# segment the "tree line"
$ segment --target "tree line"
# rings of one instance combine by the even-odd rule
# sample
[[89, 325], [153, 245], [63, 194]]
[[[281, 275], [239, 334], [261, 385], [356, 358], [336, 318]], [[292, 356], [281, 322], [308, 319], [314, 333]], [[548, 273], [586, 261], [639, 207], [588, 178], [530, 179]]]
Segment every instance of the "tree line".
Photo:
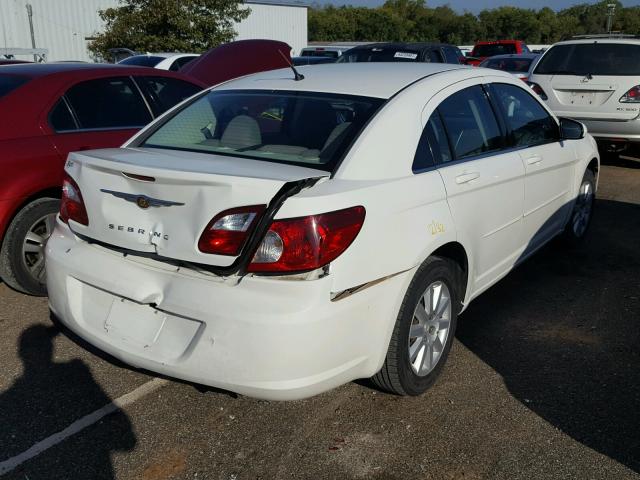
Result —
[[605, 33], [607, 20], [607, 4], [616, 4], [612, 30], [628, 34], [640, 34], [640, 7], [625, 7], [617, 0], [604, 0], [594, 4], [581, 4], [557, 12], [547, 7], [537, 10], [506, 6], [482, 11], [477, 15], [468, 12], [458, 13], [448, 6], [429, 8], [424, 0], [387, 0], [382, 6], [374, 8], [346, 6], [337, 7], [315, 5], [308, 11], [308, 37], [310, 41], [403, 41], [407, 42], [436, 41], [459, 45], [472, 44], [478, 40], [519, 39], [531, 44], [550, 44], [575, 35]]

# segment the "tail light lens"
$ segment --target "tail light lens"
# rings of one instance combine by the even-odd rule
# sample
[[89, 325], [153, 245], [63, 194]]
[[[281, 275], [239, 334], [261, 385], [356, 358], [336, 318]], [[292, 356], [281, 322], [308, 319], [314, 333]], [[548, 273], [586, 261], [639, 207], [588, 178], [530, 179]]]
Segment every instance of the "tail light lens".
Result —
[[63, 180], [61, 206], [60, 207], [60, 219], [67, 224], [70, 219], [82, 225], [88, 226], [89, 224], [88, 216], [80, 190], [77, 184], [69, 175], [65, 174]]
[[619, 100], [619, 102], [624, 103], [640, 103], [640, 84], [632, 88], [622, 96]]
[[313, 270], [326, 265], [343, 253], [355, 239], [362, 227], [365, 216], [365, 208], [360, 206], [322, 214], [290, 219], [274, 220], [260, 245], [256, 251], [253, 259], [248, 268], [248, 272], [267, 272], [271, 273], [286, 272], [300, 272]]
[[265, 205], [253, 205], [225, 210], [214, 217], [209, 223], [202, 234], [199, 240], [198, 245], [199, 250], [204, 253], [232, 256], [238, 256], [249, 234], [252, 230], [260, 216], [266, 208]]
[[546, 94], [542, 88], [537, 84], [536, 83], [527, 81], [528, 82], [526, 82], [533, 91], [543, 99], [541, 100], [547, 100], [548, 98]]

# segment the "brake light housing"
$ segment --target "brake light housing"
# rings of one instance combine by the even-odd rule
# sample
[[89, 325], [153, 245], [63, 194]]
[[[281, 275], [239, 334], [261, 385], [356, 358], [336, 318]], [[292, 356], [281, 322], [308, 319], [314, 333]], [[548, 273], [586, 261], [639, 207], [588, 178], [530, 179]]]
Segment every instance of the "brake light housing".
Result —
[[341, 255], [354, 241], [361, 229], [365, 218], [365, 209], [362, 205], [321, 214], [294, 218], [274, 220], [254, 254], [247, 271], [257, 273], [300, 273], [317, 269], [325, 266]]
[[640, 85], [636, 85], [624, 94], [619, 100], [620, 103], [640, 103]]
[[528, 81], [526, 81], [527, 85], [538, 95], [540, 96], [542, 100], [547, 100], [548, 98], [546, 94], [542, 88], [536, 83]]
[[264, 211], [266, 207], [265, 205], [254, 205], [229, 209], [219, 213], [208, 224], [201, 235], [198, 242], [198, 248], [203, 253], [230, 256], [235, 256], [239, 255], [249, 235]]
[[86, 209], [80, 189], [72, 177], [65, 173], [63, 180], [62, 191], [62, 195], [59, 215], [62, 221], [68, 224], [69, 220], [76, 222], [85, 226], [89, 226], [89, 221]]

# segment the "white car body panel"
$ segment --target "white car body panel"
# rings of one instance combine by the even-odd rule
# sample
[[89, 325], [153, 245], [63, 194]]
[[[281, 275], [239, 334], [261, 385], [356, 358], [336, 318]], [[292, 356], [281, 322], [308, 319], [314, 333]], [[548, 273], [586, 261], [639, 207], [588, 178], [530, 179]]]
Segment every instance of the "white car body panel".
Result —
[[[523, 83], [507, 73], [440, 64], [401, 64], [393, 67], [366, 63], [304, 67], [305, 81], [293, 81], [289, 70], [262, 73], [214, 87], [223, 90], [289, 90], [348, 93], [389, 99], [371, 119], [332, 174], [320, 169], [208, 154], [132, 147], [71, 154], [66, 170], [79, 183], [90, 218], [89, 227], [59, 221], [47, 247], [48, 284], [51, 309], [69, 328], [96, 346], [132, 365], [193, 381], [268, 399], [297, 399], [316, 394], [354, 379], [372, 376], [381, 368], [401, 302], [417, 268], [440, 247], [455, 245], [463, 249], [469, 262], [463, 307], [557, 233], [567, 219], [556, 213], [571, 205], [587, 165], [598, 158], [593, 138], [561, 142], [523, 149], [514, 149], [412, 172], [414, 154], [427, 119], [442, 100], [467, 86], [493, 82], [508, 83], [527, 90]], [[203, 268], [167, 262], [165, 257], [205, 265], [228, 266], [235, 258], [198, 253], [197, 239], [210, 218], [227, 208], [268, 202], [286, 182], [314, 178], [318, 181], [285, 200], [274, 219], [299, 217], [363, 205], [367, 212], [361, 231], [346, 251], [322, 270], [294, 276], [218, 275]], [[121, 218], [123, 224], [170, 230], [170, 240], [154, 244], [129, 240], [107, 226]], [[151, 212], [99, 190], [129, 191], [186, 204]], [[154, 177], [157, 182], [147, 183], [127, 179], [121, 172]], [[162, 116], [130, 141], [131, 146], [163, 120]], [[151, 256], [127, 255], [113, 246], [143, 252]], [[87, 243], [81, 236], [97, 238], [106, 245]], [[461, 183], [460, 177], [472, 173], [478, 176]], [[537, 155], [542, 161], [529, 164], [526, 160]], [[546, 229], [550, 217], [556, 222]]]

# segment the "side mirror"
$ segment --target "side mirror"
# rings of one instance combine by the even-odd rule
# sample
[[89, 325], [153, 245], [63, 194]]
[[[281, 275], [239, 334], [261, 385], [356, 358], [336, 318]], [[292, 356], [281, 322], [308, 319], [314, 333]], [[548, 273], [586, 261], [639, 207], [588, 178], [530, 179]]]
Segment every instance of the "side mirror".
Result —
[[561, 139], [566, 140], [576, 140], [584, 138], [586, 132], [584, 126], [579, 122], [571, 119], [565, 118], [560, 118], [560, 133]]

